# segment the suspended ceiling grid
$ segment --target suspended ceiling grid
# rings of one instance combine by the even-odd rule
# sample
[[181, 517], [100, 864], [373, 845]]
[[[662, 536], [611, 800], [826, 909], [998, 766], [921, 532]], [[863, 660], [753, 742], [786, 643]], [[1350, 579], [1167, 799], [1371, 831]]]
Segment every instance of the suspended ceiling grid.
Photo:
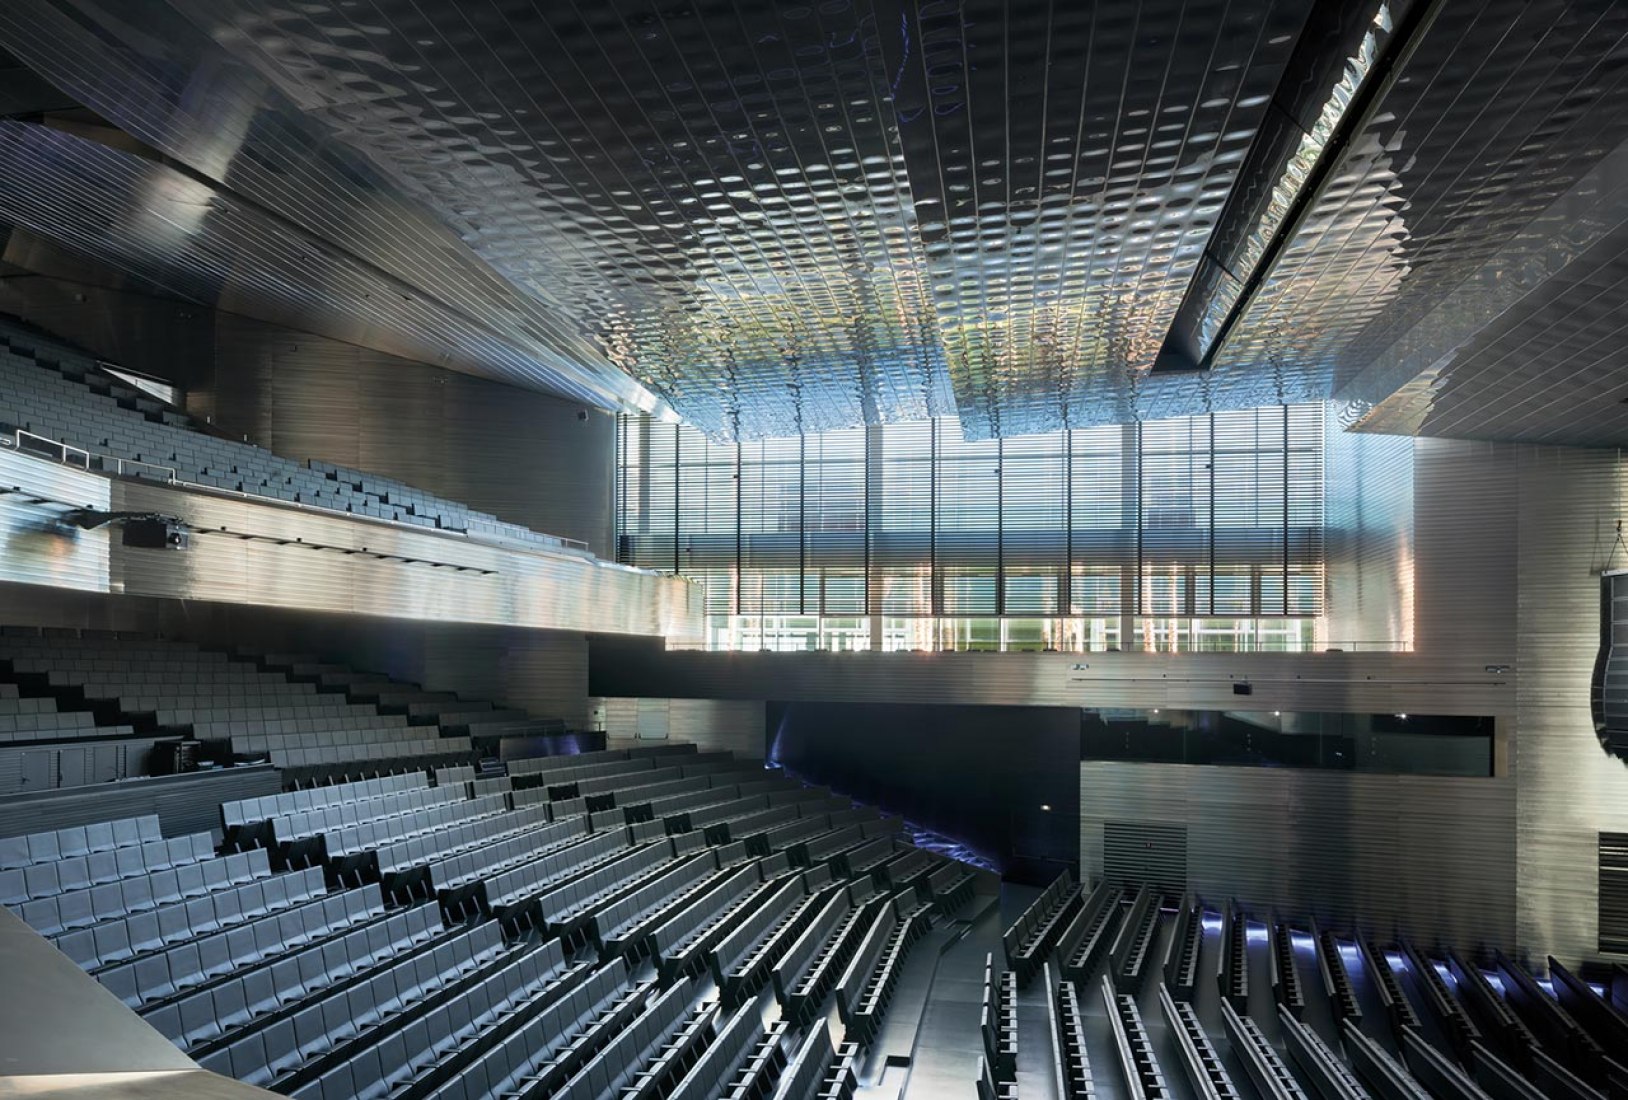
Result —
[[[1444, 0], [1338, 163], [1210, 371], [1149, 373], [1229, 194], [1279, 182], [1244, 176], [1249, 149], [1313, 0], [914, 4], [891, 0], [798, 4], [356, 0], [298, 7], [247, 0], [15, 0], [0, 7], [0, 44], [147, 147], [123, 149], [24, 122], [5, 124], [0, 151], [19, 186], [0, 189], [0, 216], [192, 298], [608, 407], [673, 410], [714, 435], [744, 438], [958, 412], [972, 437], [1372, 392], [1381, 379], [1441, 398], [1463, 356], [1438, 361], [1428, 386], [1402, 357], [1490, 262], [1550, 263], [1554, 294], [1572, 293], [1537, 219], [1628, 134], [1622, 73], [1628, 7], [1605, 0]], [[1597, 285], [1588, 310], [1558, 306], [1500, 356], [1507, 373], [1540, 342], [1598, 341], [1620, 290], [1607, 275], [1578, 273], [1570, 282]], [[1553, 421], [1600, 386], [1565, 364], [1526, 377]], [[1470, 430], [1468, 418], [1389, 414], [1379, 404], [1367, 427]], [[1479, 430], [1510, 432], [1535, 396], [1509, 385], [1510, 409], [1484, 408]], [[51, 202], [74, 195], [75, 213], [54, 218]], [[1581, 443], [1616, 431], [1608, 416]]]

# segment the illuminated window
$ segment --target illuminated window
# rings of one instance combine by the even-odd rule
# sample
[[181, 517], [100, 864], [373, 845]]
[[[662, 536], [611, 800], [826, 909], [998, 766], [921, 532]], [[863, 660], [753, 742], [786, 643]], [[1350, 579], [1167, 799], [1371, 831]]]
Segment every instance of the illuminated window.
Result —
[[616, 511], [619, 561], [677, 573], [702, 583], [713, 648], [792, 650], [1095, 650], [1132, 647], [1159, 651], [1292, 649], [1310, 645], [1310, 628], [1298, 624], [1323, 613], [1323, 416], [1318, 405], [1298, 405], [968, 443], [953, 418], [731, 444], [712, 442], [693, 429], [625, 415], [619, 424]]

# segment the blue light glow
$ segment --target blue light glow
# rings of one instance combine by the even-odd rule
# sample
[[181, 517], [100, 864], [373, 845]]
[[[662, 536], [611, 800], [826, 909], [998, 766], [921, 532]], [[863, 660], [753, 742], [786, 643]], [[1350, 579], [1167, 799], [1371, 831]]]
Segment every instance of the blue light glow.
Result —
[[1202, 926], [1204, 931], [1212, 933], [1219, 933], [1223, 928], [1224, 923], [1222, 918], [1219, 914], [1205, 911], [1202, 918]]
[[1556, 996], [1554, 985], [1551, 979], [1545, 978], [1538, 978], [1536, 981], [1540, 988], [1552, 998]]
[[1491, 986], [1503, 997], [1507, 992], [1502, 977], [1495, 973], [1483, 971], [1483, 975]]
[[1394, 970], [1406, 971], [1408, 968], [1405, 958], [1398, 952], [1385, 952], [1385, 957], [1390, 967]]
[[1447, 983], [1451, 986], [1456, 988], [1458, 984], [1458, 980], [1449, 967], [1445, 963], [1436, 962], [1432, 964], [1435, 970], [1442, 978]]
[[1291, 931], [1290, 938], [1292, 947], [1298, 952], [1311, 953], [1315, 952], [1315, 941], [1309, 933]]
[[1246, 924], [1246, 942], [1263, 944], [1269, 941], [1268, 929], [1264, 925]]
[[1348, 965], [1355, 966], [1360, 962], [1360, 953], [1358, 947], [1353, 943], [1338, 941], [1338, 950], [1341, 957]]

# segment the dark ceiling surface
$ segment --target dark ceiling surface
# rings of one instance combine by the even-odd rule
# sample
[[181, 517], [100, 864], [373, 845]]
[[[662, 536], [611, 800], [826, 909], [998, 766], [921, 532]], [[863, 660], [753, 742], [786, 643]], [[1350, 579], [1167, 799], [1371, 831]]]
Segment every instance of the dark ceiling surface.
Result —
[[[895, 0], [727, 3], [536, 0], [10, 0], [0, 7], [0, 48], [110, 124], [107, 132], [40, 110], [0, 121], [0, 218], [183, 297], [602, 406], [678, 415], [716, 436], [746, 438], [957, 413], [972, 438], [1312, 399], [1354, 401], [1359, 429], [1604, 445], [1628, 441], [1628, 368], [1615, 316], [1624, 300], [1624, 165], [1628, 153], [1628, 5], [1612, 0], [1109, 0], [1099, 3]], [[1170, 348], [1198, 349], [1172, 371]]]

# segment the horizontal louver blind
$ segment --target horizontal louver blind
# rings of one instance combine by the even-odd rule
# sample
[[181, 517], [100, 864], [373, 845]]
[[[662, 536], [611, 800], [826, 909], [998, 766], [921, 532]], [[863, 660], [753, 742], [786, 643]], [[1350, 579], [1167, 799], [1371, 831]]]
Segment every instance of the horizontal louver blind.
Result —
[[727, 445], [715, 443], [689, 428], [625, 416], [619, 425], [618, 550], [628, 564], [675, 571], [704, 583], [708, 614], [860, 616], [1102, 616], [1237, 617], [1318, 615], [1323, 605], [1323, 418], [1319, 405], [1260, 408], [1166, 421], [968, 443], [954, 418]]

